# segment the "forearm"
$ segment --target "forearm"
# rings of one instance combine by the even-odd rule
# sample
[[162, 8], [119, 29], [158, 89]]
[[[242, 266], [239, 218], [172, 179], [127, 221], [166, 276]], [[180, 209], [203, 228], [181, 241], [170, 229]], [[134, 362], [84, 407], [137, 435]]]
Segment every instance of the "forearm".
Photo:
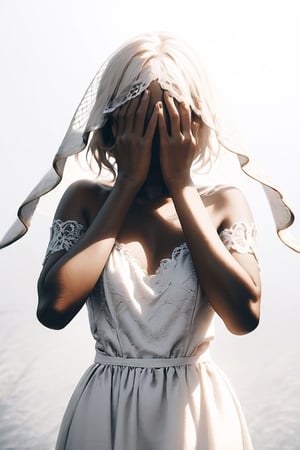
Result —
[[42, 309], [48, 309], [54, 313], [63, 314], [67, 311], [74, 311], [73, 316], [82, 305], [85, 299], [90, 293], [102, 272], [119, 232], [125, 217], [132, 202], [136, 194], [137, 188], [122, 180], [117, 182], [105, 202], [92, 222], [80, 240], [66, 253], [61, 257], [47, 270], [41, 276], [39, 282], [39, 307]]
[[249, 274], [228, 251], [221, 241], [214, 225], [195, 187], [191, 186], [171, 189], [173, 199], [193, 260], [200, 284], [204, 290], [209, 301], [215, 310], [222, 318], [229, 329], [236, 333], [242, 333], [253, 329], [256, 325], [258, 314], [257, 301], [260, 294], [260, 289]]

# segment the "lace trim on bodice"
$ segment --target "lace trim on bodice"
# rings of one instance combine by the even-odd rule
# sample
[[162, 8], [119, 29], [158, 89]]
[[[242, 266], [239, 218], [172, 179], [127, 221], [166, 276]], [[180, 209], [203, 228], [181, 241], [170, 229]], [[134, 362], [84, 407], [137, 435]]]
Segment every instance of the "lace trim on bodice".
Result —
[[230, 228], [226, 228], [220, 232], [220, 238], [228, 250], [233, 250], [239, 253], [244, 254], [250, 253], [256, 256], [256, 232], [257, 232], [255, 224], [251, 224], [241, 221], [233, 224]]
[[[222, 230], [220, 234], [220, 238], [228, 250], [233, 250], [239, 253], [244, 254], [250, 253], [256, 256], [256, 228], [255, 224], [251, 224], [241, 221], [236, 223], [235, 223], [229, 228]], [[55, 219], [52, 223], [50, 241], [46, 253], [45, 259], [50, 255], [62, 250], [68, 251], [80, 239], [84, 232], [84, 228], [81, 224], [74, 220], [61, 221], [60, 219]], [[189, 251], [187, 244], [184, 242], [179, 246], [175, 247], [170, 258], [165, 258], [161, 260], [159, 265], [154, 274], [156, 274], [165, 269], [169, 264], [172, 261], [176, 262], [180, 255]], [[142, 269], [141, 263], [132, 254], [125, 244], [116, 241], [115, 246], [116, 250], [120, 250], [132, 259], [134, 259]]]
[[[230, 228], [225, 228], [220, 234], [220, 238], [225, 246], [229, 251], [232, 250], [242, 254], [253, 254], [256, 258], [256, 227], [254, 223], [250, 224], [242, 221], [234, 223]], [[162, 259], [159, 264], [153, 275], [157, 275], [164, 271], [171, 263], [175, 263], [181, 255], [189, 252], [188, 244], [185, 242], [174, 248], [172, 252], [171, 257]], [[116, 241], [114, 247], [127, 256], [130, 260], [135, 262], [143, 271], [147, 275], [148, 275], [141, 263], [132, 253], [125, 244]]]
[[[185, 241], [180, 245], [175, 247], [172, 252], [171, 256], [167, 258], [163, 258], [160, 262], [153, 275], [157, 275], [164, 271], [171, 263], [176, 263], [180, 256], [187, 254], [189, 250]], [[133, 254], [128, 248], [126, 244], [116, 241], [114, 247], [116, 250], [120, 251], [127, 256], [130, 260], [135, 262], [142, 270], [147, 276], [148, 274], [144, 268], [141, 263]]]
[[50, 239], [46, 253], [45, 259], [50, 255], [62, 250], [68, 251], [75, 243], [79, 241], [83, 233], [84, 228], [81, 224], [74, 220], [61, 221], [60, 219], [55, 219], [52, 224], [51, 231]]

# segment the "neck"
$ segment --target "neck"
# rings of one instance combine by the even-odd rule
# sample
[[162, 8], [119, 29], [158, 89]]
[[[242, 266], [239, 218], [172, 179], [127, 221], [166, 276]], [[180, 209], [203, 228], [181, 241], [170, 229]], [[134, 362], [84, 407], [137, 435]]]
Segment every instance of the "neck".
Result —
[[138, 193], [136, 198], [138, 203], [141, 204], [147, 205], [151, 207], [156, 208], [166, 203], [170, 200], [170, 195], [165, 184], [163, 183], [153, 183], [146, 182], [142, 187]]

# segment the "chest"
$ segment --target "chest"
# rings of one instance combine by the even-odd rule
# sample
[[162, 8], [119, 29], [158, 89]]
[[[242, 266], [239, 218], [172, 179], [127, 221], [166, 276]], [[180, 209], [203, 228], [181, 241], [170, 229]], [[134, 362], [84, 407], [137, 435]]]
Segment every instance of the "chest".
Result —
[[[171, 202], [155, 210], [135, 209], [128, 214], [117, 239], [119, 245], [120, 243], [139, 264], [146, 274], [153, 275], [157, 270], [163, 261], [172, 259], [174, 253], [186, 243], [186, 237], [180, 221], [178, 217], [174, 206]], [[215, 222], [216, 229], [219, 226], [212, 207], [208, 206], [212, 218]]]

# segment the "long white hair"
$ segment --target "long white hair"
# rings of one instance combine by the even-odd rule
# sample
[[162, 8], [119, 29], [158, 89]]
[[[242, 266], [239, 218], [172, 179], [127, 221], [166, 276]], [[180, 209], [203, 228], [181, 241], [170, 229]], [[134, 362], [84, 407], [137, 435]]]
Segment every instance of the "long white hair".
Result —
[[[54, 158], [51, 168], [19, 207], [18, 218], [0, 242], [0, 248], [7, 246], [23, 236], [28, 229], [33, 214], [41, 196], [45, 195], [61, 182], [68, 157], [79, 153], [86, 148], [91, 132], [101, 134], [107, 141], [98, 154], [98, 164], [106, 161], [103, 155], [113, 143], [104, 133], [108, 131], [110, 113], [123, 104], [142, 93], [154, 79], [179, 102], [184, 101], [189, 105], [194, 114], [202, 118], [200, 141], [202, 163], [210, 162], [213, 155], [219, 160], [219, 155], [227, 150], [237, 157], [238, 166], [248, 176], [261, 183], [269, 202], [278, 234], [283, 243], [300, 253], [300, 245], [290, 236], [288, 228], [295, 222], [293, 212], [287, 204], [279, 188], [260, 170], [258, 165], [244, 148], [239, 135], [217, 102], [205, 69], [196, 52], [182, 40], [160, 33], [139, 35], [118, 49], [100, 68], [93, 79], [76, 110], [66, 134]], [[107, 164], [111, 164], [107, 156]], [[98, 145], [94, 147], [98, 152]]]
[[155, 80], [159, 83], [162, 89], [166, 91], [179, 102], [184, 102], [189, 105], [194, 114], [202, 118], [199, 136], [200, 156], [199, 160], [201, 167], [218, 154], [220, 147], [220, 142], [215, 134], [218, 127], [217, 119], [214, 113], [215, 109], [213, 93], [203, 64], [196, 53], [184, 42], [166, 34], [157, 33], [141, 35], [125, 44], [113, 54], [107, 63], [101, 77], [94, 105], [90, 113], [85, 130], [86, 139], [90, 131], [103, 130], [102, 139], [96, 133], [89, 148], [99, 164], [110, 166], [106, 153], [112, 147], [112, 140], [107, 135], [111, 134], [105, 128], [111, 112], [140, 94]]

